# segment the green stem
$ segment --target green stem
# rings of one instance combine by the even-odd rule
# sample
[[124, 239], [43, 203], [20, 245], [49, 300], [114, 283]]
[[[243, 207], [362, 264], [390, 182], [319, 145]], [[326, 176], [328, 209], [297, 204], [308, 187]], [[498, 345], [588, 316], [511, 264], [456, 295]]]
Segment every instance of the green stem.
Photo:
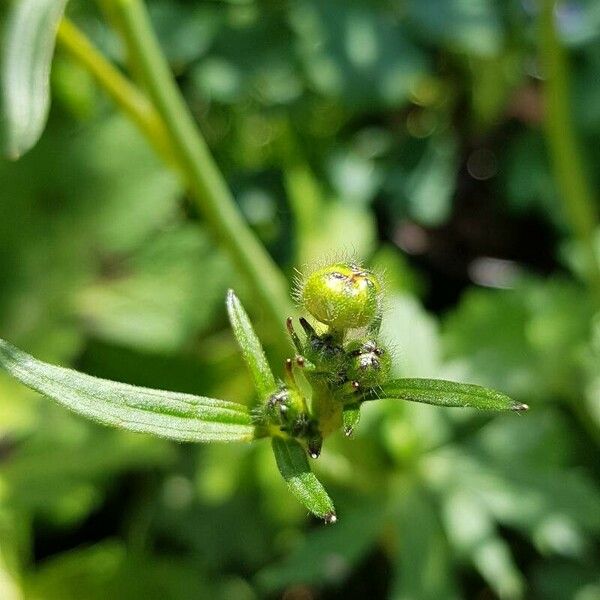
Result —
[[556, 181], [566, 214], [573, 232], [579, 241], [585, 256], [585, 274], [589, 287], [595, 295], [596, 302], [600, 303], [600, 261], [595, 249], [594, 239], [597, 222], [594, 199], [588, 183], [572, 120], [569, 99], [569, 65], [558, 36], [555, 19], [556, 0], [542, 0], [539, 47], [546, 79], [543, 90], [545, 106], [545, 131]]
[[168, 132], [160, 116], [147, 97], [113, 66], [69, 20], [63, 19], [58, 29], [57, 38], [58, 45], [67, 52], [85, 68], [89, 71], [99, 84], [128, 117], [132, 120], [150, 141], [159, 154], [169, 162], [174, 162], [174, 153]]
[[[544, 89], [546, 136], [554, 168], [554, 173], [562, 200], [573, 232], [578, 239], [585, 254], [585, 276], [596, 303], [600, 306], [600, 261], [595, 248], [595, 233], [597, 226], [597, 218], [593, 196], [587, 179], [572, 120], [569, 99], [569, 67], [565, 51], [559, 39], [555, 17], [556, 0], [543, 0], [540, 21], [540, 52], [546, 77]], [[570, 402], [575, 415], [593, 440], [597, 443], [600, 439], [600, 432], [579, 397]]]
[[[113, 0], [112, 4], [132, 58], [139, 69], [149, 95], [167, 127], [192, 193], [196, 206], [211, 227], [216, 237], [230, 252], [253, 289], [256, 299], [263, 308], [266, 317], [278, 325], [293, 311], [289, 296], [288, 286], [281, 272], [244, 220], [222, 175], [215, 163], [176, 84], [156, 38], [144, 3], [140, 0]], [[289, 352], [289, 343], [282, 327], [276, 326], [278, 346]]]

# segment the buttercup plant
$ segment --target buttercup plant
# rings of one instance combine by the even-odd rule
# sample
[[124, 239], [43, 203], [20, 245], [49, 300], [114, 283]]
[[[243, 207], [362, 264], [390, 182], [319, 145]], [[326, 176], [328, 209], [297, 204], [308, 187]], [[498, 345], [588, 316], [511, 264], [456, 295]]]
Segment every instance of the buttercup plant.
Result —
[[[498, 392], [475, 385], [440, 380], [405, 378], [389, 380], [391, 361], [388, 351], [379, 339], [382, 308], [382, 287], [375, 274], [354, 262], [340, 262], [314, 271], [300, 283], [297, 296], [315, 324], [302, 317], [298, 320], [304, 335], [297, 333], [291, 316], [286, 325], [297, 355], [286, 360], [281, 381], [276, 380], [247, 314], [233, 290], [228, 291], [226, 304], [230, 322], [258, 395], [258, 403], [252, 410], [239, 403], [187, 394], [144, 388], [97, 378], [42, 362], [0, 339], [0, 366], [16, 379], [77, 413], [103, 424], [185, 442], [248, 442], [269, 436], [278, 467], [291, 492], [309, 511], [329, 524], [337, 520], [333, 503], [322, 485], [312, 472], [307, 457], [319, 458], [324, 437], [341, 428], [350, 437], [358, 424], [363, 402], [384, 399], [399, 399], [451, 407], [471, 407], [480, 409], [524, 411], [529, 407]], [[310, 393], [303, 393], [298, 377], [306, 379]]]

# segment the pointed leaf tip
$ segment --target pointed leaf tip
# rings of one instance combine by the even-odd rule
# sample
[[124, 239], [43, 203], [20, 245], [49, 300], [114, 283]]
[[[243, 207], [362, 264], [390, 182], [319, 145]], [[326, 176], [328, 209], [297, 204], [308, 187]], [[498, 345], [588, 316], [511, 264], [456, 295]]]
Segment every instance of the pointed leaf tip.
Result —
[[369, 391], [365, 396], [364, 400], [387, 399], [398, 399], [449, 407], [468, 407], [485, 410], [509, 410], [520, 412], [528, 410], [528, 405], [514, 400], [510, 397], [497, 391], [477, 385], [434, 379], [403, 378], [388, 382], [377, 389]]
[[310, 511], [315, 515], [323, 519], [327, 523], [334, 523], [337, 519], [334, 507], [332, 502], [323, 486], [311, 470], [307, 458], [305, 450], [296, 440], [273, 437], [272, 442], [273, 450], [280, 473], [286, 482], [292, 494]]
[[336, 514], [332, 512], [327, 514], [323, 517], [325, 524], [334, 524], [337, 522], [337, 518]]
[[233, 290], [229, 289], [227, 293], [226, 304], [231, 327], [242, 352], [243, 357], [251, 374], [254, 384], [259, 396], [262, 401], [276, 391], [277, 385], [260, 341], [253, 328], [251, 321], [237, 296]]

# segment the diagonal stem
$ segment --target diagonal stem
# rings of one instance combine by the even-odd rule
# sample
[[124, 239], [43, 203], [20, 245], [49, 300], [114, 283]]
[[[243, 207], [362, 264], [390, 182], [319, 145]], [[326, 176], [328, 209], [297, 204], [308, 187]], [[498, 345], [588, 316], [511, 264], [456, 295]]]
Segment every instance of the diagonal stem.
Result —
[[57, 43], [92, 74], [98, 83], [119, 107], [137, 126], [151, 143], [155, 149], [167, 162], [174, 163], [174, 152], [168, 132], [162, 119], [148, 98], [102, 55], [87, 38], [72, 22], [65, 18], [61, 21], [57, 34]]
[[556, 0], [542, 0], [540, 19], [540, 30], [539, 47], [546, 78], [543, 90], [545, 106], [545, 131], [556, 181], [561, 199], [572, 231], [578, 240], [584, 253], [586, 280], [595, 297], [596, 303], [600, 304], [600, 260], [594, 244], [597, 219], [594, 200], [585, 171], [572, 119], [569, 98], [569, 67], [564, 49], [560, 42], [556, 26], [555, 15]]
[[193, 201], [211, 229], [214, 236], [230, 253], [253, 290], [257, 304], [263, 308], [265, 320], [271, 323], [271, 330], [276, 336], [274, 340], [281, 355], [289, 352], [289, 342], [281, 325], [294, 310], [289, 299], [287, 282], [280, 270], [244, 220], [224, 180], [195, 124], [170, 72], [153, 33], [143, 3], [117, 0], [122, 26], [130, 51], [135, 54], [151, 99], [114, 67], [68, 19], [61, 21], [57, 39], [59, 45], [88, 70], [119, 107], [138, 127], [169, 166], [176, 168], [181, 172], [189, 187]]
[[[216, 237], [231, 253], [239, 267], [253, 287], [254, 293], [269, 320], [283, 324], [284, 318], [293, 312], [287, 283], [281, 272], [244, 220], [227, 185], [194, 121], [192, 116], [178, 88], [156, 38], [144, 3], [140, 0], [113, 0], [111, 4], [114, 14], [119, 22], [119, 27], [149, 95], [168, 130], [197, 207], [212, 229]], [[278, 327], [280, 346], [289, 350], [289, 345], [283, 329]]]

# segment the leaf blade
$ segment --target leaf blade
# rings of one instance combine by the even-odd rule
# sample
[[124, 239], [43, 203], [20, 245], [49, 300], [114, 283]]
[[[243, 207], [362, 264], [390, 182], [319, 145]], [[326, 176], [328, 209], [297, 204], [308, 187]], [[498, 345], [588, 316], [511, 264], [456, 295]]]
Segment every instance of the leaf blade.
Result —
[[249, 412], [245, 406], [236, 403], [186, 394], [139, 387], [102, 379], [39, 361], [0, 338], [0, 367], [23, 384], [49, 397], [72, 411], [102, 424], [141, 433], [148, 433], [183, 442], [250, 441], [254, 436], [254, 428]]
[[241, 349], [243, 357], [249, 369], [255, 386], [261, 400], [265, 399], [277, 390], [277, 386], [274, 377], [266, 357], [261, 343], [253, 328], [248, 316], [240, 301], [234, 291], [230, 289], [227, 294], [226, 304], [229, 318], [234, 335]]
[[448, 407], [469, 407], [484, 410], [503, 410], [524, 411], [528, 409], [528, 405], [516, 401], [500, 392], [472, 384], [457, 383], [445, 380], [413, 378], [403, 378], [388, 382], [382, 386], [367, 393], [365, 400], [385, 399], [397, 399]]
[[2, 34], [2, 51], [0, 55], [0, 132], [2, 139], [3, 152], [8, 158], [17, 159], [35, 145], [42, 133], [47, 119], [50, 103], [50, 72], [58, 26], [64, 12], [67, 0], [22, 0], [11, 3], [5, 16]]
[[292, 439], [286, 440], [280, 437], [272, 437], [272, 447], [280, 473], [286, 482], [292, 494], [310, 511], [317, 516], [324, 519], [326, 523], [334, 523], [337, 519], [334, 506], [323, 486], [312, 472], [304, 450], [298, 442]]

